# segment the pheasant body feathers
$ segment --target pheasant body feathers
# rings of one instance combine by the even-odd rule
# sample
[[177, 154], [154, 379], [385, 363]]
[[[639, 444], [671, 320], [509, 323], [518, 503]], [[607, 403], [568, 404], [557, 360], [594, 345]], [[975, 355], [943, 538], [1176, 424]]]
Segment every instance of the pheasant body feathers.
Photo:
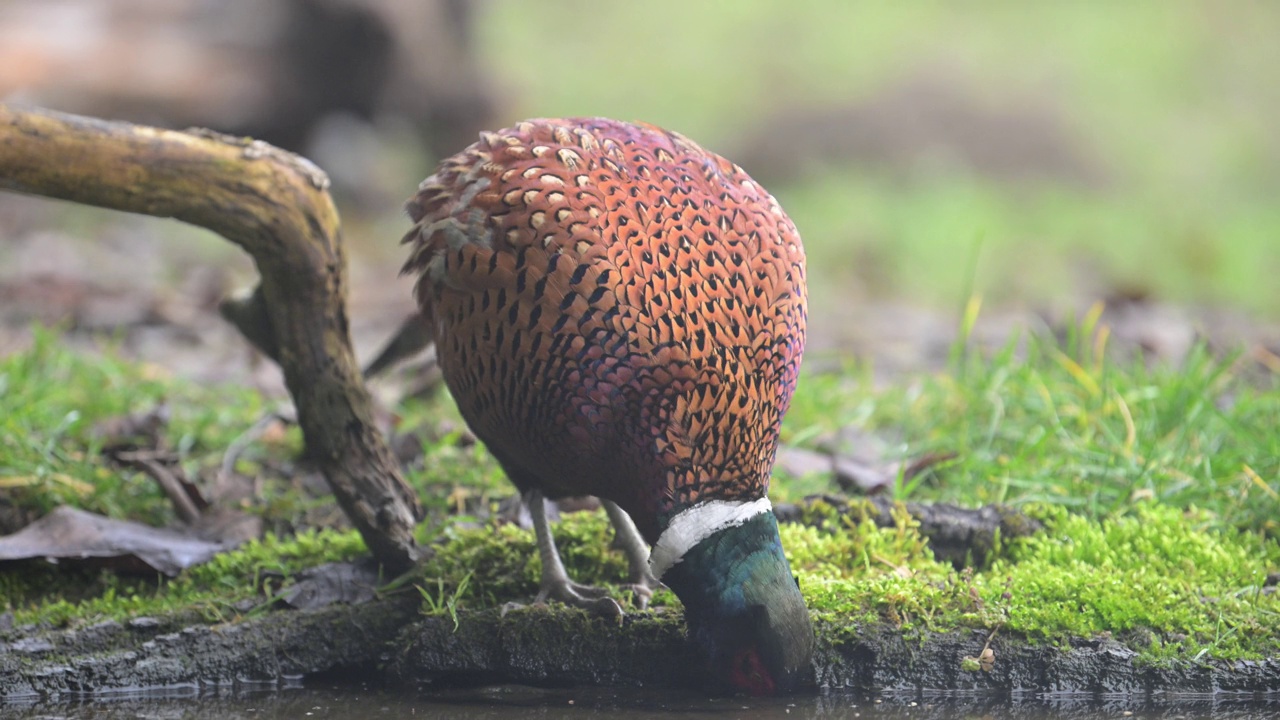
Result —
[[[673, 569], [670, 584], [689, 609], [690, 627], [724, 679], [751, 692], [791, 688], [803, 677], [813, 649], [809, 618], [781, 548], [766, 496], [781, 423], [795, 387], [805, 336], [806, 308], [804, 254], [797, 230], [776, 201], [740, 168], [680, 135], [648, 125], [589, 118], [527, 121], [491, 134], [441, 164], [406, 207], [415, 224], [404, 240], [412, 247], [404, 272], [417, 275], [416, 297], [436, 340], [439, 365], [462, 414], [527, 498], [595, 495], [620, 505], [649, 544], [657, 543], [676, 517], [686, 516], [665, 543], [655, 570]], [[542, 526], [543, 592], [573, 598], [562, 570], [546, 570], [555, 550]]]
[[522, 486], [534, 484], [550, 495], [592, 494], [613, 498], [632, 515], [650, 543], [673, 514], [706, 498], [752, 499], [765, 496], [781, 419], [795, 385], [805, 327], [804, 256], [798, 233], [776, 201], [738, 167], [674, 132], [602, 119], [532, 120], [492, 134], [444, 162], [407, 206], [416, 225], [406, 238], [413, 250], [404, 271], [420, 275], [416, 296], [435, 329], [442, 370], [468, 422]]

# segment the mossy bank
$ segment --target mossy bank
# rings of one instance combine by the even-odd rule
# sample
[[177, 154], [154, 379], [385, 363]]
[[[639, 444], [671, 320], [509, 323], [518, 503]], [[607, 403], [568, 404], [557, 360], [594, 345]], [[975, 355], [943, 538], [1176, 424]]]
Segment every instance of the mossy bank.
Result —
[[[885, 500], [802, 500], [834, 489], [830, 474], [778, 475], [771, 493], [779, 510], [789, 505], [782, 537], [819, 632], [818, 681], [828, 687], [1103, 691], [1273, 689], [1280, 650], [1280, 544], [1276, 541], [1279, 390], [1276, 380], [1238, 359], [1196, 352], [1176, 369], [1112, 361], [1094, 315], [1062, 341], [1034, 338], [985, 358], [959, 351], [950, 372], [877, 388], [860, 368], [805, 377], [784, 429], [784, 444], [812, 449], [839, 448], [847, 428], [900, 437], [900, 458], [948, 452], [954, 458], [891, 487]], [[510, 608], [535, 596], [539, 569], [532, 536], [500, 508], [513, 492], [483, 447], [465, 442], [447, 398], [401, 408], [401, 427], [454, 425], [422, 436], [408, 475], [431, 513], [417, 535], [431, 555], [412, 575], [396, 579], [372, 572], [357, 582], [363, 603], [300, 611], [294, 594], [308, 569], [365, 555], [359, 536], [333, 522], [333, 501], [297, 482], [297, 435], [285, 430], [255, 444], [234, 466], [242, 475], [260, 478], [262, 495], [238, 505], [274, 531], [171, 579], [130, 577], [108, 570], [30, 562], [0, 566], [0, 695], [88, 693], [179, 684], [265, 682], [332, 671], [390, 682], [697, 682], [676, 599], [660, 590], [649, 613], [634, 610], [619, 627], [563, 608]], [[119, 518], [170, 524], [173, 512], [149, 478], [104, 460], [96, 423], [166, 400], [173, 413], [158, 442], [197, 485], [222, 463], [224, 449], [263, 413], [263, 403], [245, 390], [194, 388], [151, 368], [114, 359], [76, 357], [45, 332], [30, 350], [0, 360], [0, 510], [26, 519], [67, 503]], [[580, 582], [609, 585], [627, 576], [602, 512], [565, 513], [554, 530], [569, 570]], [[937, 559], [939, 535], [912, 500], [990, 505], [987, 528]]]
[[[1266, 583], [1280, 562], [1280, 553], [1248, 534], [1198, 530], [1181, 511], [1154, 506], [1126, 518], [1096, 523], [1057, 510], [1044, 512], [1044, 531], [1008, 543], [986, 568], [961, 570], [937, 562], [905, 511], [888, 528], [818, 503], [803, 514], [810, 523], [784, 523], [784, 539], [813, 613], [820, 642], [815, 674], [821, 687], [867, 690], [958, 690], [996, 693], [1045, 692], [1265, 691], [1280, 682], [1280, 640], [1274, 631], [1280, 612], [1280, 596]], [[78, 617], [65, 605], [34, 605], [12, 615], [17, 626], [3, 632], [0, 693], [9, 698], [105, 693], [147, 687], [275, 683], [321, 673], [406, 686], [496, 682], [547, 684], [697, 684], [701, 672], [686, 642], [679, 606], [667, 592], [657, 594], [652, 611], [630, 613], [620, 625], [560, 606], [510, 606], [534, 595], [537, 577], [531, 534], [511, 524], [465, 528], [453, 523], [436, 537], [434, 557], [416, 573], [370, 602], [304, 611], [278, 609], [279, 590], [289, 586], [290, 565], [275, 562], [277, 583], [262, 588], [263, 544], [232, 552], [201, 578], [212, 586], [178, 614], [167, 596], [84, 600]], [[624, 561], [608, 548], [608, 523], [597, 513], [575, 513], [561, 522], [558, 533], [569, 564], [582, 580], [607, 583], [625, 577]], [[356, 555], [348, 532], [328, 542], [305, 539], [316, 560]]]

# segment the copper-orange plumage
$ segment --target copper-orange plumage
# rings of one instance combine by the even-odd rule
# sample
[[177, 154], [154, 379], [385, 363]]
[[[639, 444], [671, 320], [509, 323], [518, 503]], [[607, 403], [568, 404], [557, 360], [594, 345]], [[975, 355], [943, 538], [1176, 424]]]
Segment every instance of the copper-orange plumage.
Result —
[[[749, 691], [770, 692], [794, 686], [806, 671], [813, 645], [809, 620], [777, 540], [776, 522], [765, 500], [781, 422], [795, 388], [805, 332], [804, 254], [797, 230], [775, 200], [740, 168], [680, 135], [653, 126], [593, 118], [527, 121], [491, 134], [443, 163], [407, 205], [415, 226], [406, 238], [413, 250], [404, 270], [418, 275], [417, 299], [436, 340], [440, 367], [465, 419], [531, 503], [544, 563], [543, 595], [599, 609], [613, 602], [567, 580], [541, 513], [541, 496], [596, 495], [603, 499], [622, 536], [635, 534], [619, 506], [654, 550], [654, 569], [683, 599], [693, 635], [704, 645], [719, 676]], [[775, 622], [782, 637], [760, 637], [748, 647], [726, 634], [739, 625]], [[642, 563], [648, 553], [636, 537], [627, 545], [637, 585], [653, 585]]]

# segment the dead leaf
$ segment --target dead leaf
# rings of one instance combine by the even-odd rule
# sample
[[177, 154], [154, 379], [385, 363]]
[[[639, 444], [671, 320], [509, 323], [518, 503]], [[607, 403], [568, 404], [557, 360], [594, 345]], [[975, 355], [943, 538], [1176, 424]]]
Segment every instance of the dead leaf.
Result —
[[891, 488], [899, 477], [906, 481], [942, 462], [955, 458], [953, 452], [929, 452], [913, 458], [893, 458], [903, 443], [852, 425], [841, 428], [834, 436], [820, 441], [817, 450], [783, 446], [778, 449], [774, 468], [795, 478], [820, 473], [832, 473], [836, 483], [842, 490], [863, 495], [873, 495]]
[[900, 475], [904, 484], [934, 466], [953, 459], [957, 456], [955, 452], [930, 452], [904, 461], [866, 460], [857, 457], [837, 456], [834, 461], [836, 482], [842, 489], [852, 492], [856, 491], [869, 495], [891, 488]]
[[1131, 493], [1129, 500], [1129, 502], [1134, 503], [1146, 500], [1152, 500], [1156, 497], [1153, 489], [1149, 488], [1135, 488]]
[[123, 572], [146, 574], [158, 572], [174, 577], [183, 569], [205, 562], [227, 548], [223, 544], [208, 542], [187, 534], [126, 521], [116, 520], [63, 505], [17, 532], [0, 538], [0, 560], [23, 560], [43, 558], [55, 562], [60, 560], [93, 561]]
[[1252, 357], [1260, 364], [1265, 367], [1273, 373], [1280, 374], [1280, 352], [1275, 351], [1263, 345], [1254, 345], [1251, 353]]
[[203, 490], [202, 495], [211, 506], [250, 506], [257, 495], [254, 477], [235, 472], [223, 472], [219, 469], [208, 469], [201, 471]]
[[937, 464], [956, 457], [954, 452], [928, 452], [918, 456], [902, 458], [899, 450], [904, 444], [903, 439], [872, 432], [855, 425], [842, 427], [827, 448], [834, 456], [835, 481], [845, 491], [871, 495], [890, 489], [900, 476], [904, 483]]
[[288, 429], [288, 423], [276, 415], [275, 421], [270, 423], [263, 430], [259, 441], [266, 445], [283, 445], [289, 440]]
[[933, 451], [913, 458], [907, 461], [902, 473], [904, 481], [910, 480], [921, 473], [932, 468], [937, 465], [956, 459], [959, 454], [953, 451]]

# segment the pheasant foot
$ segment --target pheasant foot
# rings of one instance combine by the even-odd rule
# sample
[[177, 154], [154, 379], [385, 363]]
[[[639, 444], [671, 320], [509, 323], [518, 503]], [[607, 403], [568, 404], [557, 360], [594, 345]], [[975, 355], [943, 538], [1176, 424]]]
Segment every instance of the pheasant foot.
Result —
[[606, 617], [621, 619], [624, 614], [619, 604], [603, 589], [579, 584], [569, 578], [561, 560], [547, 521], [543, 496], [541, 492], [535, 490], [527, 492], [524, 498], [533, 522], [542, 568], [540, 589], [535, 602], [544, 602], [551, 598], [570, 606], [579, 607], [592, 613]]

